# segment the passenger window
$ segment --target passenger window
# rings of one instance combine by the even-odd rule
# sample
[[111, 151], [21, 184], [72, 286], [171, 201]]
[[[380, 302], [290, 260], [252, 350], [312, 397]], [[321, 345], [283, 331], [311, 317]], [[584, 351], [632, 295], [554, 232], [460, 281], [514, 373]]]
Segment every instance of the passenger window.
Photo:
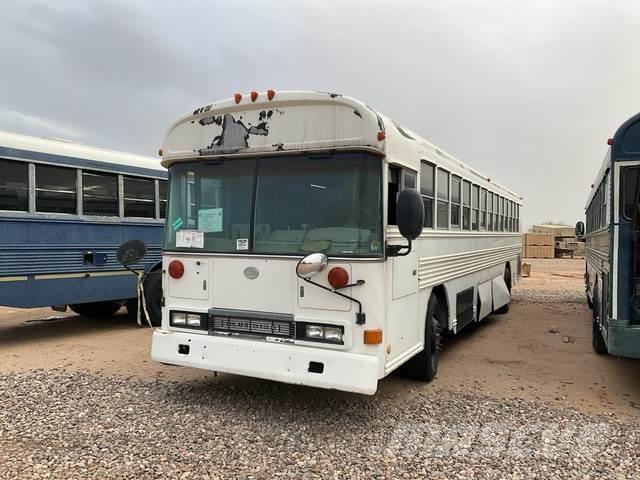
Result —
[[23, 211], [28, 211], [28, 164], [26, 163], [0, 159], [0, 172], [2, 172], [0, 179], [0, 210]]
[[486, 224], [487, 214], [487, 190], [485, 189], [481, 189], [481, 200], [480, 223], [480, 227], [482, 230], [486, 230], [487, 222]]
[[108, 216], [118, 216], [118, 179], [116, 175], [112, 174], [94, 173], [85, 171], [83, 174], [83, 214], [87, 215]]
[[471, 183], [467, 181], [463, 181], [463, 219], [462, 224], [464, 230], [469, 230], [471, 225], [470, 220], [471, 212], [470, 214], [471, 196]]
[[36, 212], [73, 214], [77, 213], [76, 203], [77, 193], [77, 171], [74, 169], [62, 167], [43, 165], [36, 165]]
[[425, 162], [421, 162], [420, 183], [420, 192], [422, 196], [425, 214], [424, 221], [424, 226], [428, 228], [433, 228], [434, 224], [433, 218], [434, 198], [435, 185], [434, 176], [435, 170], [434, 166]]
[[400, 190], [400, 169], [397, 167], [389, 166], [388, 175], [388, 185], [387, 204], [388, 208], [387, 215], [387, 225], [397, 225], [396, 215], [397, 197]]
[[124, 215], [127, 217], [132, 217], [155, 218], [154, 197], [154, 181], [147, 179], [124, 177]]
[[159, 180], [158, 184], [159, 194], [159, 204], [160, 218], [162, 219], [166, 218], [167, 193], [167, 181], [163, 180]]
[[472, 230], [478, 230], [479, 228], [479, 185], [473, 185], [472, 210]]
[[461, 200], [461, 178], [456, 176], [452, 176], [451, 185], [451, 226], [456, 228], [460, 228]]
[[437, 179], [438, 177], [437, 190], [437, 196], [438, 200], [437, 205], [437, 225], [439, 229], [449, 229], [449, 172], [439, 169], [438, 168]]

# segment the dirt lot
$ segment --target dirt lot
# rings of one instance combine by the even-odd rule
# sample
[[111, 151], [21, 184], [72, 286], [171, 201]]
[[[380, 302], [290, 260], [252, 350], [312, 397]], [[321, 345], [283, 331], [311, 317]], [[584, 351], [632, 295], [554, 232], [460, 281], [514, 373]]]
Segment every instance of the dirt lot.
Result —
[[[612, 414], [624, 418], [640, 418], [640, 361], [595, 355], [591, 348], [591, 313], [584, 299], [582, 274], [584, 267], [583, 259], [531, 260], [532, 276], [523, 279], [514, 292], [514, 300], [509, 314], [493, 316], [446, 341], [436, 382], [426, 385], [410, 382], [393, 375], [379, 383], [379, 396], [404, 398], [440, 390], [483, 393], [500, 398], [517, 398], [573, 407], [584, 412]], [[122, 314], [108, 320], [91, 320], [69, 313], [58, 313], [48, 309], [24, 310], [0, 308], [0, 373], [60, 368], [70, 371], [85, 371], [144, 379], [162, 379], [181, 382], [206, 381], [214, 388], [216, 383], [247, 385], [266, 383], [258, 380], [220, 374], [215, 378], [208, 372], [163, 365], [150, 361], [150, 329], [138, 327]]]
[[640, 447], [640, 361], [594, 355], [590, 343], [590, 315], [582, 289], [583, 260], [532, 260], [532, 275], [517, 286], [509, 314], [493, 316], [445, 341], [438, 377], [429, 384], [408, 381], [395, 374], [381, 381], [374, 397], [324, 390], [156, 364], [149, 359], [151, 330], [134, 325], [124, 314], [101, 321], [46, 310], [0, 310], [0, 478], [94, 478], [98, 479], [233, 478], [273, 479], [356, 478], [516, 479], [533, 478], [637, 478]]

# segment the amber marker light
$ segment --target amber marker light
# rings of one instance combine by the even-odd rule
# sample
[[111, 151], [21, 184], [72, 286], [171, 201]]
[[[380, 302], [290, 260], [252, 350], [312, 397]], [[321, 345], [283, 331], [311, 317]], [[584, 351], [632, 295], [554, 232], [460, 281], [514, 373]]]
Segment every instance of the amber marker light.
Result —
[[383, 333], [381, 329], [376, 329], [372, 330], [364, 330], [364, 344], [374, 345], [381, 344], [383, 340]]

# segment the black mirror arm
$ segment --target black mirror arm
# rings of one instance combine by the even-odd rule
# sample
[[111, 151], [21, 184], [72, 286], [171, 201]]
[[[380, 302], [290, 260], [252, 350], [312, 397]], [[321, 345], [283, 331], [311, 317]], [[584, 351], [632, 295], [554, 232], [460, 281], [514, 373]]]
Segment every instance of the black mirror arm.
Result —
[[[412, 252], [412, 241], [408, 239], [408, 245], [386, 245], [386, 255], [389, 257], [401, 256], [405, 256]], [[406, 252], [401, 250], [406, 249]]]
[[[366, 324], [366, 314], [362, 310], [362, 305], [360, 301], [354, 298], [344, 294], [340, 292], [335, 289], [329, 288], [315, 282], [307, 278], [299, 277], [305, 281], [311, 284], [342, 297], [347, 299], [358, 304], [358, 313], [356, 313], [356, 324], [361, 325]], [[365, 283], [363, 280], [359, 280], [354, 284], [347, 285], [341, 288], [346, 288], [352, 286], [357, 286], [361, 285]]]

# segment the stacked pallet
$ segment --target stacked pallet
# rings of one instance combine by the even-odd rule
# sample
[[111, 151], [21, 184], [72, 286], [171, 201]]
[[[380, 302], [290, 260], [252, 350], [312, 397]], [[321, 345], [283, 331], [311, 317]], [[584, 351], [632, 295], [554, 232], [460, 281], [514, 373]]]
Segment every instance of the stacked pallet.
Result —
[[525, 258], [554, 258], [555, 248], [555, 239], [553, 233], [525, 233], [523, 236], [523, 253]]
[[544, 225], [534, 225], [532, 228], [532, 232], [553, 234], [555, 241], [555, 257], [561, 257], [565, 254], [570, 254], [573, 258], [574, 254], [583, 255], [584, 253], [585, 246], [584, 242], [578, 240], [575, 236], [575, 228], [567, 225]]

